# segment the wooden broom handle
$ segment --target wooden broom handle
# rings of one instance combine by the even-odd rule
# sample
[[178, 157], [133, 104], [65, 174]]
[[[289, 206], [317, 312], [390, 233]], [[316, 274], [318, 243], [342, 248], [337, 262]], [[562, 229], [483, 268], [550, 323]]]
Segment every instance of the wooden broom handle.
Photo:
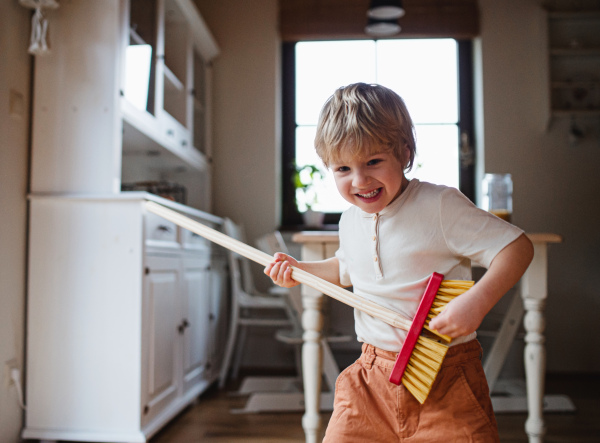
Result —
[[[309, 286], [339, 301], [379, 319], [394, 327], [408, 331], [412, 322], [401, 314], [368, 300], [316, 276], [296, 267], [292, 267], [292, 278], [298, 282]], [[147, 210], [207, 239], [264, 266], [273, 262], [273, 257], [240, 241], [226, 235], [164, 206], [148, 200], [145, 204]]]

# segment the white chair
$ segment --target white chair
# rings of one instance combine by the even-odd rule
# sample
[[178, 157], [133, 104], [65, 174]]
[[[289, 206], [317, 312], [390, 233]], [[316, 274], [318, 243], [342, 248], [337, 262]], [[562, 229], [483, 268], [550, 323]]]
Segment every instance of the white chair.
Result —
[[[303, 342], [303, 331], [300, 320], [302, 312], [302, 303], [300, 291], [300, 286], [289, 289], [273, 286], [270, 292], [280, 294], [288, 300], [289, 304], [294, 310], [294, 316], [291, 326], [277, 330], [274, 337], [279, 341], [295, 346], [297, 376], [282, 376], [246, 377], [242, 382], [239, 389], [234, 395], [247, 395], [248, 399], [244, 407], [232, 410], [231, 413], [289, 412], [304, 411], [304, 397], [302, 385], [302, 371], [301, 350]], [[321, 410], [325, 412], [333, 410], [333, 402], [335, 381], [340, 372], [328, 343], [349, 341], [352, 337], [345, 335], [336, 335], [323, 338], [321, 342], [323, 355], [323, 376], [326, 387], [321, 393]], [[276, 231], [257, 239], [257, 247], [271, 255], [277, 252], [289, 253], [288, 249], [280, 232]]]
[[[301, 316], [303, 311], [300, 290], [300, 286], [292, 288], [284, 288], [275, 285], [268, 289], [270, 294], [278, 294], [286, 298], [293, 311], [294, 320], [290, 328], [281, 329], [276, 332], [275, 337], [278, 341], [288, 344], [293, 345], [295, 350], [297, 377], [301, 377], [302, 372], [301, 355], [302, 336], [303, 332], [301, 324]], [[290, 255], [290, 253], [280, 231], [275, 231], [260, 237], [256, 242], [256, 246], [264, 252], [273, 255], [277, 252], [281, 252]]]
[[[237, 377], [247, 334], [248, 327], [272, 327], [277, 328], [292, 327], [296, 319], [293, 310], [286, 299], [280, 294], [266, 294], [258, 292], [254, 285], [250, 265], [250, 260], [232, 251], [228, 251], [228, 258], [231, 287], [231, 308], [230, 325], [227, 343], [219, 380], [219, 387], [224, 387], [231, 367], [233, 379]], [[246, 239], [242, 228], [229, 219], [224, 219], [224, 233], [231, 237], [246, 243]]]

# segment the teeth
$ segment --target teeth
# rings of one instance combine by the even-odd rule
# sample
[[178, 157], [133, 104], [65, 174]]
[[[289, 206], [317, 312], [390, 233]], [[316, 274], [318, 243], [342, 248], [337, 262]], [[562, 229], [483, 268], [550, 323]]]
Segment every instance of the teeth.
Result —
[[357, 194], [361, 197], [366, 198], [371, 198], [375, 196], [379, 193], [379, 189], [376, 189], [367, 194]]

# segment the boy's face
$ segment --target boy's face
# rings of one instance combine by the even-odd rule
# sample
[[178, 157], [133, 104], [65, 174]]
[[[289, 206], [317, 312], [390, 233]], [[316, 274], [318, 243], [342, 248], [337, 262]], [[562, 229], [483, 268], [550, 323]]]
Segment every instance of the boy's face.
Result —
[[337, 188], [344, 199], [368, 213], [378, 213], [398, 197], [402, 191], [403, 185], [406, 180], [404, 176], [402, 163], [390, 150], [377, 152], [364, 157], [341, 157], [330, 165], [332, 170]]

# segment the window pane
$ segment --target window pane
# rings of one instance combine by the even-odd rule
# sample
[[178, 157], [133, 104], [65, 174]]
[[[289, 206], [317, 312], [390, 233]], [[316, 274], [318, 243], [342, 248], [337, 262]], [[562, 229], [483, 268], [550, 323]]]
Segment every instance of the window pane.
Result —
[[[326, 99], [339, 87], [356, 82], [377, 83], [389, 87], [403, 97], [415, 124], [417, 139], [417, 154], [414, 167], [407, 177], [455, 187], [459, 187], [458, 108], [458, 87], [457, 42], [452, 39], [402, 39], [374, 41], [342, 41], [302, 42], [296, 44], [296, 164], [300, 166], [310, 164], [323, 166], [314, 149], [314, 138], [319, 113]], [[344, 211], [350, 205], [338, 194], [331, 172], [323, 169], [326, 179], [314, 186], [319, 200], [311, 205], [314, 210], [331, 213]], [[298, 209], [302, 212], [306, 210], [305, 197], [300, 191], [297, 195]]]
[[314, 140], [316, 132], [316, 128], [315, 124], [310, 126], [299, 126], [296, 130], [296, 164], [299, 166], [310, 164], [318, 165], [320, 167], [324, 167], [314, 148]]
[[377, 45], [377, 81], [398, 93], [404, 100], [415, 123], [456, 123], [458, 119], [457, 45], [455, 40], [449, 39], [432, 39], [430, 40], [387, 40], [379, 41]]
[[450, 186], [457, 188], [459, 187], [459, 166], [458, 157], [459, 153], [458, 144], [458, 127], [455, 125], [416, 125], [417, 153], [412, 170], [407, 175], [408, 178], [417, 178], [423, 181]]
[[[296, 129], [296, 164], [299, 166], [310, 164], [316, 165], [323, 170], [325, 177], [322, 183], [315, 186], [315, 191], [318, 197], [317, 201], [311, 208], [316, 211], [332, 213], [337, 212], [342, 212], [349, 207], [349, 203], [342, 198], [337, 190], [332, 173], [329, 169], [326, 170], [314, 149], [314, 139], [316, 131], [316, 126], [301, 126]], [[302, 213], [306, 209], [305, 202], [302, 197], [297, 195], [298, 207]]]
[[343, 199], [338, 191], [333, 178], [333, 173], [328, 168], [324, 182], [319, 188], [319, 199], [316, 205], [313, 206], [313, 210], [328, 213], [342, 212], [350, 207], [350, 203]]
[[375, 41], [326, 41], [324, 42], [301, 42], [296, 45], [296, 122], [300, 125], [310, 124], [316, 125], [319, 113], [327, 98], [331, 96], [335, 90], [341, 86], [357, 82], [373, 83], [375, 79]]

